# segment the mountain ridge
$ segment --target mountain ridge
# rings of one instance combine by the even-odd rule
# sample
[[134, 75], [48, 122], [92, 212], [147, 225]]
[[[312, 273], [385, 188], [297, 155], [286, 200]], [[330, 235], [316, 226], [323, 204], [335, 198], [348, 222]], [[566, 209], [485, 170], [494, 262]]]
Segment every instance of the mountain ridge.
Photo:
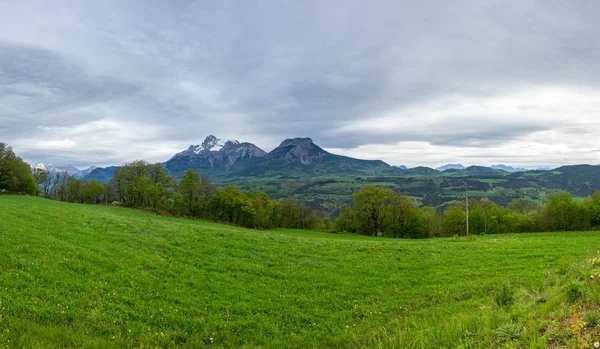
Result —
[[94, 170], [98, 167], [92, 166], [83, 170], [81, 170], [71, 165], [61, 165], [41, 163], [38, 163], [32, 166], [31, 165], [32, 170], [38, 169], [47, 171], [52, 174], [59, 173], [66, 173], [71, 176], [73, 176], [78, 179], [83, 179]]
[[452, 169], [453, 170], [464, 170], [465, 168], [466, 167], [461, 164], [454, 164], [450, 163], [436, 168], [435, 169], [442, 172]]
[[266, 152], [261, 149], [257, 146], [248, 142], [240, 142], [236, 140], [229, 140], [225, 141], [210, 134], [200, 145], [190, 145], [187, 150], [177, 153], [163, 164], [167, 173], [176, 176], [180, 176], [189, 169], [208, 174], [219, 174], [222, 172], [227, 172], [231, 167], [240, 166], [250, 163], [256, 159], [265, 156]]

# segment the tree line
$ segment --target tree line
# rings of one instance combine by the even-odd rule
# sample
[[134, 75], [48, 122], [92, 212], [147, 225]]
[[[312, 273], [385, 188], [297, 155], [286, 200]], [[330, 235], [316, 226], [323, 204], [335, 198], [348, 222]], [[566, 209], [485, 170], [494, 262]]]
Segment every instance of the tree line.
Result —
[[[467, 235], [467, 201], [455, 201], [442, 212], [433, 207], [420, 207], [416, 200], [388, 189], [372, 186], [367, 186], [353, 195], [353, 204], [342, 208], [333, 226], [336, 231], [397, 238], [423, 238], [462, 235]], [[600, 229], [600, 190], [579, 202], [572, 197], [570, 193], [564, 192], [549, 195], [544, 204], [524, 199], [513, 200], [503, 207], [485, 198], [479, 200], [471, 198], [468, 202], [469, 207], [468, 214], [469, 230], [470, 234], [498, 234], [507, 233], [592, 230]]]

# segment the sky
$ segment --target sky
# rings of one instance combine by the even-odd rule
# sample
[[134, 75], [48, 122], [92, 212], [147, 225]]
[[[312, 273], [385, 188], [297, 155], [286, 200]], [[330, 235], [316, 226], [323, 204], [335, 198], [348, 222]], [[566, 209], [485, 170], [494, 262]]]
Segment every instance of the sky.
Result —
[[334, 153], [365, 159], [381, 159], [393, 165], [432, 166], [454, 163], [486, 165], [499, 164], [528, 167], [554, 167], [566, 164], [600, 164], [600, 2], [591, 0], [447, 1], [332, 1], [314, 0], [292, 1], [76, 0], [1, 0], [0, 5], [0, 141], [11, 145], [17, 154], [30, 163], [42, 162], [81, 167], [116, 165], [136, 159], [160, 162], [213, 134], [221, 138], [252, 142], [268, 152], [288, 137], [311, 137], [316, 144]]

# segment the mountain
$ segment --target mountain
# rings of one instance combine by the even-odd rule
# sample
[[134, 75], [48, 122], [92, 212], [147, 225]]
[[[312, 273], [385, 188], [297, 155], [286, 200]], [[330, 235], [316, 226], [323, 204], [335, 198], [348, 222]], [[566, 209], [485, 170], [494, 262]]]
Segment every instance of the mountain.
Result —
[[[186, 170], [192, 169], [202, 174], [207, 174], [214, 180], [219, 182], [251, 177], [268, 178], [301, 178], [325, 176], [341, 177], [364, 176], [390, 176], [401, 175], [404, 171], [399, 168], [393, 167], [380, 160], [363, 160], [332, 154], [322, 149], [309, 138], [301, 138], [287, 139], [271, 152], [267, 153], [252, 143], [230, 140], [226, 141], [210, 135], [200, 145], [191, 145], [185, 150], [176, 154], [163, 164], [168, 175], [180, 178]], [[106, 182], [113, 178], [115, 169], [120, 168], [115, 166], [107, 168], [96, 168], [83, 178], [89, 180], [95, 179]]]
[[457, 175], [464, 176], [469, 176], [490, 175], [494, 175], [494, 174], [502, 176], [507, 174], [506, 171], [498, 169], [494, 169], [490, 167], [480, 166], [470, 166], [458, 172], [457, 171]]
[[78, 179], [82, 179], [88, 175], [97, 168], [96, 166], [92, 166], [84, 170], [82, 170], [72, 175]]
[[425, 176], [429, 177], [430, 176], [432, 177], [441, 175], [441, 171], [439, 171], [435, 169], [423, 166], [419, 166], [417, 167], [411, 168], [405, 171], [403, 171], [402, 175], [405, 176]]
[[442, 171], [445, 171], [451, 169], [458, 170], [462, 170], [466, 168], [462, 165], [460, 164], [447, 164], [443, 166], [441, 166], [436, 168], [436, 170], [444, 172]]
[[528, 170], [524, 168], [515, 168], [511, 166], [507, 166], [502, 164], [497, 164], [499, 165], [492, 165], [491, 168], [494, 169], [500, 170], [512, 173], [519, 172], [525, 172]]
[[83, 177], [83, 179], [88, 180], [97, 180], [101, 182], [106, 183], [113, 179], [115, 171], [119, 170], [121, 168], [117, 166], [110, 166], [112, 167], [101, 168], [97, 168], [93, 169], [90, 173]]
[[225, 141], [210, 134], [200, 145], [192, 145], [186, 150], [176, 154], [164, 164], [165, 169], [169, 175], [179, 177], [189, 169], [193, 169], [201, 173], [206, 174], [221, 175], [233, 167], [240, 167], [253, 162], [257, 159], [262, 157], [267, 153], [252, 143], [229, 140]]
[[396, 167], [402, 170], [408, 170], [408, 168], [404, 165], [400, 165], [396, 166]]
[[454, 168], [449, 168], [443, 171], [443, 175], [449, 177], [455, 177], [484, 176], [482, 177], [497, 176], [501, 177], [509, 174], [506, 171], [489, 167], [481, 166], [470, 166], [462, 169]]
[[561, 167], [551, 170], [533, 170], [525, 172], [514, 173], [510, 175], [511, 179], [516, 180], [525, 180], [533, 178], [547, 188], [555, 188], [567, 191], [576, 196], [583, 196], [592, 195], [596, 190], [600, 190], [600, 166], [596, 165], [570, 165]]
[[48, 171], [51, 173], [66, 173], [78, 179], [82, 179], [89, 175], [93, 171], [98, 167], [92, 166], [84, 170], [80, 170], [75, 167], [70, 165], [64, 166], [52, 164], [39, 163], [35, 165], [34, 164], [33, 169], [40, 169]]
[[324, 150], [313, 142], [311, 138], [295, 138], [284, 140], [278, 147], [254, 162], [230, 174], [233, 176], [289, 179], [324, 176], [345, 177], [383, 175], [399, 175], [404, 171], [379, 160], [363, 160], [332, 154]]
[[38, 163], [33, 166], [34, 169], [40, 169], [48, 171], [51, 173], [62, 173], [66, 172], [70, 175], [74, 175], [80, 172], [80, 170], [70, 165], [64, 166], [52, 164]]

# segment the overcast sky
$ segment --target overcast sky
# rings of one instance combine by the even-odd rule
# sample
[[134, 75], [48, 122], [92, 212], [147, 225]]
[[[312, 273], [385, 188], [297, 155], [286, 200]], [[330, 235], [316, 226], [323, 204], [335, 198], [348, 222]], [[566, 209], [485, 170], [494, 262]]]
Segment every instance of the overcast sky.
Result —
[[252, 142], [269, 152], [287, 137], [309, 137], [328, 151], [359, 158], [381, 159], [393, 165], [430, 166], [454, 163], [490, 165], [500, 163], [528, 167], [600, 162], [600, 1], [513, 0], [509, 1], [326, 1], [320, 0], [286, 1], [80, 0], [1, 0], [0, 5], [0, 141], [7, 143], [25, 160], [78, 166], [119, 164], [136, 159], [163, 161], [209, 135]]

